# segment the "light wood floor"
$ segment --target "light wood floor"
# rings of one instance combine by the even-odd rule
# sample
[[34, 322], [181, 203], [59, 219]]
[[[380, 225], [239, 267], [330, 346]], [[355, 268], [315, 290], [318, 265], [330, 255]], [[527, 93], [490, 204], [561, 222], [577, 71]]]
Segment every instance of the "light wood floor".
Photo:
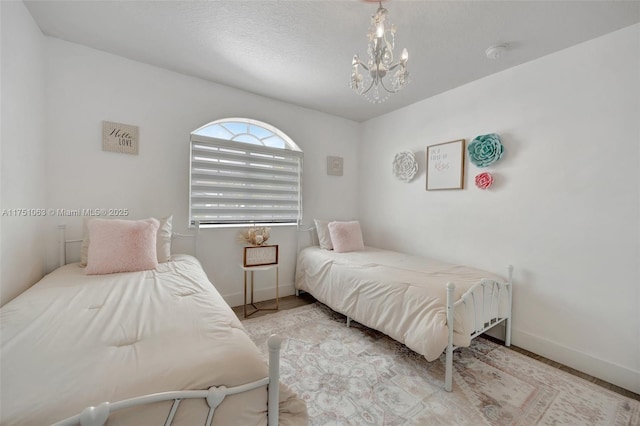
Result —
[[[629, 398], [640, 401], [640, 395], [627, 390], [623, 388], [586, 374], [521, 348], [511, 345], [510, 349], [571, 374]], [[300, 297], [294, 296], [288, 296], [280, 298], [279, 303], [279, 311], [290, 309], [309, 304], [314, 303], [315, 299], [308, 293], [301, 293]], [[270, 301], [259, 302], [255, 304], [260, 308], [269, 308], [275, 306], [275, 300], [268, 300]], [[269, 314], [275, 312], [272, 310], [265, 310], [263, 311], [258, 311], [247, 318], [254, 318]], [[244, 320], [243, 311], [243, 305], [232, 308], [240, 320]], [[501, 343], [498, 339], [483, 335], [482, 337]], [[248, 307], [248, 312], [252, 312], [254, 308]]]

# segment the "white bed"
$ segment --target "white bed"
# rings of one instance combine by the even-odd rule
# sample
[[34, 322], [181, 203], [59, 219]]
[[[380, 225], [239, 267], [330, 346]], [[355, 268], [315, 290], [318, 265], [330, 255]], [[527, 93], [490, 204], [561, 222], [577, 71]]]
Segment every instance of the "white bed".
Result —
[[501, 322], [506, 322], [506, 345], [510, 344], [511, 286], [511, 266], [508, 280], [493, 274], [473, 268], [448, 264], [420, 257], [369, 247], [357, 251], [339, 253], [314, 246], [300, 250], [297, 261], [295, 288], [309, 293], [322, 303], [347, 316], [347, 324], [352, 319], [368, 327], [381, 331], [432, 361], [436, 359], [447, 350], [445, 388], [450, 391], [452, 386], [452, 357], [454, 348], [469, 346], [471, 339]]
[[[206, 390], [213, 386], [234, 387], [263, 380], [262, 386], [250, 391], [227, 396], [215, 411], [213, 425], [267, 425], [268, 367], [233, 312], [207, 278], [198, 261], [191, 255], [174, 255], [169, 262], [160, 263], [155, 270], [86, 276], [78, 263], [65, 265], [46, 276], [37, 284], [0, 309], [1, 339], [0, 353], [1, 367], [0, 425], [46, 425], [65, 419], [106, 401], [114, 402], [149, 394], [185, 390]], [[109, 417], [108, 424], [147, 425], [164, 424], [174, 401], [148, 404], [115, 412]], [[281, 425], [306, 425], [306, 405], [285, 387], [280, 386], [279, 420]], [[205, 399], [182, 401], [173, 421], [174, 425], [204, 425], [210, 410]]]

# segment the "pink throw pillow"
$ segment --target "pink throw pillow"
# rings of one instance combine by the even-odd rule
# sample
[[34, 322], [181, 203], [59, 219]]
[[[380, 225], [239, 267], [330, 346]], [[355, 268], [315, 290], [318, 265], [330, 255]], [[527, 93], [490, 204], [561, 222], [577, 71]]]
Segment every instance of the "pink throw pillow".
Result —
[[358, 221], [341, 222], [335, 221], [328, 224], [332, 244], [335, 252], [348, 252], [362, 250], [364, 249], [363, 239], [360, 225]]
[[159, 221], [153, 218], [138, 221], [94, 219], [88, 223], [90, 242], [87, 266], [84, 274], [105, 274], [121, 272], [129, 272], [155, 269], [158, 264], [156, 248], [157, 234], [159, 226]]

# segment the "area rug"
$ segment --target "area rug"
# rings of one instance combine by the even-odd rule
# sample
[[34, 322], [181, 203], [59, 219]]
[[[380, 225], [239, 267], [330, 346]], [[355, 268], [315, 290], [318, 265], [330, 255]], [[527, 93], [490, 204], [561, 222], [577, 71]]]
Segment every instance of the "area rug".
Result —
[[345, 317], [318, 303], [243, 321], [244, 326], [267, 360], [266, 340], [273, 332], [283, 337], [281, 356], [281, 381], [293, 389], [307, 404], [311, 425], [601, 425], [640, 425], [640, 402], [620, 395], [483, 338], [475, 339], [471, 347], [455, 350], [453, 392], [444, 392], [444, 355], [434, 362], [428, 362], [421, 356], [383, 334], [353, 322], [349, 328], [345, 326]]

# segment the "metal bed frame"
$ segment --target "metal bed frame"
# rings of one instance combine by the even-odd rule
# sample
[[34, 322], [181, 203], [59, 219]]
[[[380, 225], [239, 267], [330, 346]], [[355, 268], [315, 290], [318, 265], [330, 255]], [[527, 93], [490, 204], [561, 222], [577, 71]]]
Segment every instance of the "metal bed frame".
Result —
[[[190, 390], [174, 391], [151, 394], [114, 402], [103, 402], [96, 406], [87, 407], [77, 414], [55, 423], [53, 426], [79, 425], [84, 426], [102, 426], [106, 424], [110, 414], [116, 411], [142, 405], [174, 400], [163, 426], [171, 426], [181, 401], [187, 399], [205, 399], [209, 409], [205, 424], [207, 426], [211, 426], [216, 408], [220, 405], [226, 396], [237, 394], [266, 386], [268, 394], [267, 407], [267, 426], [277, 426], [279, 422], [279, 375], [280, 353], [282, 339], [273, 333], [268, 339], [269, 357], [268, 376], [256, 381], [233, 387], [213, 386], [206, 390]], [[66, 262], [66, 245], [73, 243], [81, 243], [83, 239], [67, 240], [65, 236], [66, 225], [62, 224], [58, 226], [59, 237], [58, 242], [60, 266], [64, 266]], [[192, 234], [186, 234], [172, 233], [172, 239], [179, 238], [194, 238], [194, 255], [197, 251], [197, 236], [200, 224], [196, 223], [196, 232]]]
[[[475, 284], [457, 300], [454, 299], [455, 285], [452, 281], [446, 284], [446, 314], [448, 329], [448, 344], [445, 350], [446, 357], [445, 362], [445, 390], [451, 393], [453, 381], [453, 351], [459, 348], [453, 344], [454, 331], [453, 327], [455, 310], [463, 305], [471, 310], [473, 317], [473, 330], [470, 335], [471, 339], [504, 322], [505, 326], [505, 346], [509, 347], [511, 343], [512, 282], [513, 273], [513, 265], [508, 265], [508, 280], [504, 282], [498, 282], [493, 280], [485, 279]], [[508, 305], [503, 316], [500, 316], [500, 301], [505, 291], [507, 292]], [[312, 244], [315, 244], [315, 227], [298, 230], [302, 232], [310, 232]], [[347, 314], [346, 319], [346, 326], [350, 327], [351, 319]], [[295, 289], [295, 293], [298, 297], [301, 290]], [[489, 309], [486, 309], [486, 300], [489, 300]], [[300, 248], [298, 240], [298, 253]]]
[[[475, 284], [456, 301], [454, 301], [455, 284], [450, 282], [446, 284], [447, 290], [446, 311], [448, 330], [448, 344], [446, 349], [445, 372], [445, 390], [451, 392], [452, 388], [453, 368], [453, 351], [458, 348], [453, 343], [454, 332], [453, 327], [455, 309], [461, 305], [470, 306], [473, 313], [473, 330], [470, 335], [472, 339], [501, 323], [505, 322], [505, 346], [509, 347], [511, 343], [511, 318], [513, 265], [508, 265], [508, 280], [503, 283], [485, 279]], [[503, 291], [507, 292], [508, 301], [507, 312], [503, 317], [499, 317], [499, 306]], [[490, 303], [488, 313], [485, 309], [488, 294]]]
[[237, 394], [265, 386], [268, 386], [268, 426], [277, 426], [279, 421], [279, 355], [281, 344], [281, 338], [276, 335], [271, 335], [268, 340], [269, 352], [269, 376], [260, 380], [234, 387], [217, 386], [211, 387], [207, 390], [188, 390], [158, 393], [138, 397], [124, 400], [113, 403], [104, 402], [96, 406], [87, 407], [80, 413], [56, 423], [52, 426], [69, 426], [73, 425], [90, 426], [104, 426], [110, 414], [116, 411], [141, 405], [174, 400], [166, 419], [164, 426], [171, 425], [181, 401], [187, 399], [205, 399], [209, 409], [205, 425], [210, 426], [216, 409], [226, 396]]

